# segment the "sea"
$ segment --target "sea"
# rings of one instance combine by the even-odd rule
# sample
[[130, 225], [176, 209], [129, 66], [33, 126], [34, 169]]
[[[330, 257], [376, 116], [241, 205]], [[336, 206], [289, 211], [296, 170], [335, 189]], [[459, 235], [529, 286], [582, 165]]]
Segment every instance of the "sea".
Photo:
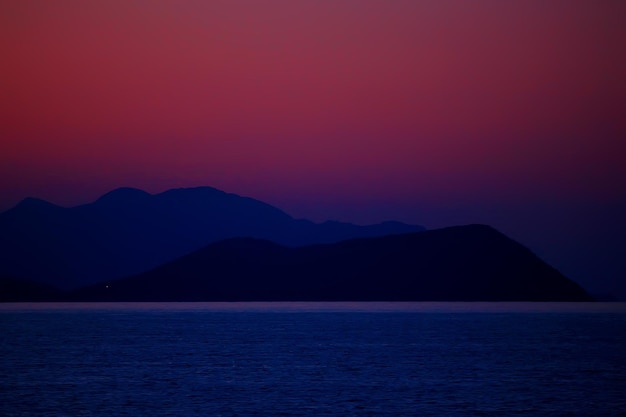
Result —
[[0, 416], [457, 416], [626, 416], [626, 303], [291, 303], [0, 303]]

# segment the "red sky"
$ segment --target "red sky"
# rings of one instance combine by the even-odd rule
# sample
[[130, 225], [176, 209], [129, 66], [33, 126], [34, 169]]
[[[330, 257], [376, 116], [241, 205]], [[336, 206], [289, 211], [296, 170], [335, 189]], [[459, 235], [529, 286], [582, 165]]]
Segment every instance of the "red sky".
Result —
[[626, 82], [626, 3], [622, 1], [370, 0], [82, 1], [2, 0], [0, 10], [0, 210], [7, 209], [26, 196], [37, 196], [65, 206], [87, 202], [117, 186], [132, 186], [155, 192], [174, 187], [208, 185], [270, 202], [299, 217], [369, 222], [391, 218], [433, 226], [477, 220], [491, 223], [538, 243], [543, 235], [523, 235], [528, 224], [548, 223], [566, 206], [585, 211], [580, 207], [614, 207], [626, 197]]

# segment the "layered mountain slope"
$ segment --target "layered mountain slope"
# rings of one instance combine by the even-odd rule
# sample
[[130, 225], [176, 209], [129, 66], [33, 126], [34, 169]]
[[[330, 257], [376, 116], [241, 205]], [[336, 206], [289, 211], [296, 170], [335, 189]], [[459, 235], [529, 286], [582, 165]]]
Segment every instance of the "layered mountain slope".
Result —
[[538, 258], [531, 251], [488, 226], [469, 225], [416, 233], [349, 240], [331, 244], [292, 248], [257, 239], [228, 239], [214, 244], [143, 274], [82, 289], [72, 293], [70, 299], [96, 301], [326, 301], [332, 300], [379, 301], [415, 301], [426, 300], [457, 301], [588, 301], [592, 299], [583, 289]]
[[373, 236], [420, 231], [422, 227], [393, 222], [369, 226], [361, 226], [337, 222], [318, 224], [305, 220], [297, 220], [276, 208], [257, 200], [227, 193], [210, 187], [175, 189], [154, 196], [138, 189], [124, 188], [109, 192], [93, 203], [70, 208], [63, 208], [38, 199], [26, 199], [12, 209], [0, 214], [0, 274], [23, 277], [64, 289], [73, 288], [142, 272], [189, 253], [213, 242], [234, 237], [249, 237], [267, 239], [286, 245], [299, 245], [334, 242], [355, 237]]

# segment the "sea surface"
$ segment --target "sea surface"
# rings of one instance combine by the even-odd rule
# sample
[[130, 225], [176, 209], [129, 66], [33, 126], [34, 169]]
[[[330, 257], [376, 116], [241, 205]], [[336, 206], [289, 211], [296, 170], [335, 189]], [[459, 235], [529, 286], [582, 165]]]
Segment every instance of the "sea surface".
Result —
[[626, 416], [626, 303], [117, 303], [29, 304], [0, 304], [0, 416], [473, 416]]

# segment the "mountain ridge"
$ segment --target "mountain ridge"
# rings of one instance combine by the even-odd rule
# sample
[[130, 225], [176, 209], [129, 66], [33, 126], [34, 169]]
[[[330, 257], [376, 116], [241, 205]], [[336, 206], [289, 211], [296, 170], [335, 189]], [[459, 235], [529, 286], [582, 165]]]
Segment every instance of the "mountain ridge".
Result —
[[421, 231], [424, 227], [393, 222], [367, 226], [361, 226], [339, 222], [314, 223], [304, 219], [295, 219], [280, 209], [259, 200], [230, 193], [211, 187], [179, 188], [153, 194], [135, 188], [123, 187], [111, 191], [90, 203], [65, 208], [39, 199], [27, 198], [14, 207], [0, 214], [0, 275], [25, 277], [30, 280], [64, 289], [74, 288], [142, 272], [201, 248], [207, 244], [232, 237], [255, 237], [268, 239], [289, 246], [296, 246], [322, 242], [330, 243], [349, 238]]
[[194, 252], [141, 274], [80, 289], [71, 294], [71, 299], [78, 301], [593, 301], [592, 297], [581, 287], [541, 260], [527, 248], [486, 225], [467, 225], [414, 233], [351, 239], [331, 244], [321, 244], [299, 247], [287, 247], [266, 240], [245, 238], [233, 238], [214, 243]]

